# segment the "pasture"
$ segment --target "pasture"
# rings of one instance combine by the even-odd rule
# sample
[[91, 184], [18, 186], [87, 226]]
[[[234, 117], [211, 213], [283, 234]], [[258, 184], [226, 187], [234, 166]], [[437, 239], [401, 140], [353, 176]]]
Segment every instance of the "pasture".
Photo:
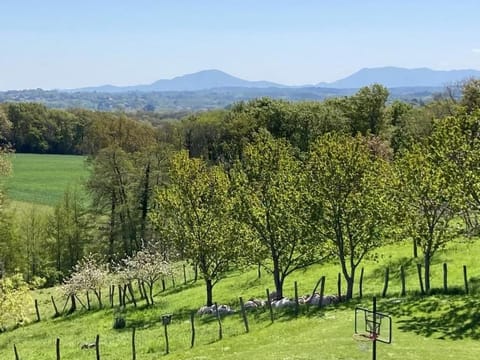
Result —
[[11, 155], [13, 174], [4, 180], [4, 184], [8, 198], [18, 202], [52, 206], [61, 199], [65, 190], [69, 187], [75, 187], [82, 189], [83, 184], [88, 175], [84, 156], [64, 155], [15, 154]]
[[[440, 253], [433, 267], [432, 283], [434, 288], [431, 295], [420, 296], [415, 261], [410, 259], [411, 248], [409, 243], [389, 246], [379, 250], [378, 259], [365, 262], [363, 298], [359, 300], [357, 290], [353, 301], [320, 308], [313, 306], [300, 308], [298, 316], [291, 310], [275, 310], [275, 323], [271, 323], [268, 310], [262, 309], [248, 313], [250, 332], [246, 334], [239, 311], [222, 319], [223, 339], [218, 341], [218, 326], [215, 318], [208, 316], [196, 316], [196, 339], [194, 348], [190, 348], [190, 314], [204, 303], [204, 286], [202, 281], [192, 282], [192, 271], [187, 271], [187, 283], [183, 284], [183, 274], [177, 273], [174, 286], [167, 278], [167, 290], [157, 287], [154, 307], [145, 307], [142, 300], [136, 309], [130, 303], [125, 310], [126, 328], [119, 330], [112, 329], [116, 309], [109, 306], [105, 296], [106, 309], [81, 310], [72, 315], [53, 318], [53, 308], [50, 301], [51, 294], [55, 297], [60, 311], [64, 302], [58, 289], [46, 289], [32, 292], [30, 323], [16, 329], [0, 334], [0, 358], [13, 358], [13, 343], [17, 346], [21, 359], [52, 359], [55, 355], [55, 339], [60, 337], [61, 359], [95, 359], [95, 349], [81, 349], [82, 343], [94, 341], [96, 335], [100, 334], [100, 351], [102, 359], [131, 359], [131, 328], [136, 327], [137, 359], [294, 359], [371, 359], [371, 353], [361, 349], [352, 338], [355, 305], [370, 307], [373, 294], [378, 297], [378, 310], [393, 315], [393, 344], [377, 344], [377, 359], [454, 359], [475, 360], [480, 352], [480, 326], [477, 310], [480, 305], [480, 290], [478, 286], [480, 266], [476, 260], [480, 251], [480, 243], [459, 241]], [[265, 297], [265, 288], [272, 288], [270, 275], [263, 271], [261, 279], [257, 277], [256, 269], [234, 270], [214, 287], [214, 298], [218, 303], [231, 305], [234, 309], [239, 310], [238, 298]], [[338, 266], [332, 262], [295, 273], [286, 281], [285, 294], [292, 298], [294, 281], [298, 282], [299, 294], [310, 294], [319, 276], [326, 275], [326, 294], [336, 294]], [[170, 347], [170, 355], [164, 355], [165, 341], [161, 314], [173, 313], [172, 323], [168, 328]], [[442, 292], [442, 265], [445, 260], [449, 265], [449, 295]], [[399, 265], [404, 265], [406, 272], [407, 296], [400, 297]], [[391, 278], [386, 298], [381, 297], [384, 269], [389, 266]], [[462, 265], [468, 266], [470, 294], [464, 295]], [[33, 297], [39, 299], [42, 320], [34, 323]]]
[[[100, 334], [100, 359], [113, 360], [131, 359], [131, 329], [136, 328], [137, 359], [221, 359], [238, 360], [243, 359], [286, 360], [303, 359], [371, 359], [371, 353], [360, 348], [352, 338], [355, 305], [370, 308], [372, 296], [378, 296], [378, 310], [393, 315], [393, 341], [391, 345], [377, 344], [377, 359], [411, 359], [415, 360], [444, 359], [476, 360], [480, 351], [480, 273], [480, 242], [476, 239], [459, 238], [434, 258], [432, 269], [432, 291], [430, 295], [420, 295], [416, 264], [422, 260], [412, 258], [412, 244], [408, 242], [381, 247], [372, 259], [367, 259], [363, 265], [365, 270], [363, 298], [358, 297], [358, 279], [353, 301], [321, 308], [301, 306], [298, 317], [292, 309], [275, 310], [272, 324], [267, 308], [248, 312], [250, 332], [246, 333], [239, 310], [239, 298], [265, 298], [265, 288], [273, 288], [271, 275], [264, 271], [259, 279], [255, 268], [233, 270], [214, 287], [214, 301], [232, 306], [237, 312], [222, 319], [223, 339], [219, 340], [218, 323], [212, 316], [195, 316], [196, 336], [194, 348], [190, 348], [191, 334], [190, 315], [205, 303], [204, 283], [201, 279], [193, 281], [193, 272], [187, 268], [187, 280], [185, 284], [181, 270], [175, 277], [175, 285], [168, 278], [166, 291], [158, 283], [155, 291], [155, 305], [147, 308], [142, 300], [136, 308], [130, 303], [122, 313], [126, 320], [126, 328], [117, 330], [112, 327], [118, 308], [110, 307], [107, 300], [108, 290], [104, 289], [104, 309], [80, 310], [71, 315], [53, 318], [52, 295], [60, 311], [64, 308], [65, 301], [59, 288], [42, 289], [31, 292], [31, 298], [27, 298], [29, 319], [25, 325], [0, 333], [0, 359], [14, 358], [13, 345], [17, 347], [21, 359], [55, 359], [55, 340], [60, 338], [61, 359], [95, 359], [95, 349], [81, 349], [82, 343], [90, 343]], [[61, 199], [64, 190], [69, 186], [80, 186], [88, 174], [81, 156], [14, 154], [12, 158], [14, 174], [5, 181], [9, 198], [13, 200], [11, 206], [22, 207], [25, 203], [42, 205], [40, 209], [46, 209]], [[325, 294], [337, 294], [338, 265], [332, 262], [310, 267], [306, 270], [293, 273], [285, 282], [285, 296], [294, 297], [293, 283], [298, 282], [299, 295], [310, 294], [320, 276], [326, 275]], [[168, 327], [170, 354], [165, 355], [164, 329], [161, 323], [161, 314], [173, 314], [172, 324]], [[401, 296], [400, 266], [405, 267], [407, 296]], [[386, 267], [390, 269], [390, 280], [386, 297], [381, 298]], [[443, 263], [448, 263], [448, 292], [443, 291]], [[463, 266], [468, 268], [469, 294], [465, 294]], [[38, 299], [41, 321], [37, 323], [33, 300]]]

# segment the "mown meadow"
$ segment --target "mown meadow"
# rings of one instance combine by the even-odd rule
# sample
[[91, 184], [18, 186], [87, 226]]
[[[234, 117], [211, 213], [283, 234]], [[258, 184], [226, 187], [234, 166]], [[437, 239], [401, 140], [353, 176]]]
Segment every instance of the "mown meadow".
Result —
[[[191, 349], [191, 330], [190, 315], [203, 305], [205, 300], [205, 288], [202, 279], [194, 283], [192, 270], [187, 266], [185, 283], [182, 271], [177, 271], [173, 279], [167, 278], [165, 291], [159, 284], [155, 289], [155, 305], [150, 307], [140, 300], [135, 308], [131, 302], [121, 313], [126, 321], [126, 328], [117, 330], [113, 328], [114, 319], [120, 310], [108, 304], [108, 290], [104, 291], [104, 309], [99, 309], [92, 300], [93, 310], [82, 309], [73, 314], [55, 318], [50, 296], [55, 299], [60, 312], [66, 302], [59, 287], [32, 291], [27, 301], [31, 304], [27, 324], [0, 334], [0, 359], [14, 358], [13, 347], [15, 343], [21, 359], [50, 359], [55, 357], [55, 342], [59, 337], [61, 359], [95, 359], [95, 349], [81, 349], [82, 344], [94, 342], [99, 334], [99, 351], [102, 359], [132, 359], [131, 330], [136, 329], [136, 359], [249, 359], [253, 358], [278, 359], [371, 359], [371, 352], [352, 338], [355, 306], [371, 307], [372, 296], [378, 296], [378, 310], [393, 316], [393, 344], [377, 344], [378, 359], [477, 359], [480, 348], [478, 319], [480, 267], [477, 260], [480, 253], [480, 244], [476, 241], [459, 238], [440, 253], [432, 267], [432, 289], [430, 295], [421, 295], [410, 242], [382, 247], [364, 265], [365, 273], [362, 299], [358, 299], [358, 286], [353, 301], [321, 308], [301, 306], [297, 316], [294, 309], [274, 310], [275, 321], [271, 323], [269, 311], [265, 308], [247, 312], [250, 332], [246, 334], [239, 308], [239, 298], [266, 298], [265, 289], [272, 288], [271, 275], [262, 271], [260, 279], [255, 268], [247, 268], [229, 272], [214, 288], [215, 302], [232, 306], [237, 313], [222, 317], [223, 340], [219, 340], [219, 328], [215, 317], [208, 315], [195, 315], [196, 336], [195, 345]], [[326, 294], [336, 294], [338, 264], [326, 263], [293, 273], [285, 285], [285, 296], [293, 297], [295, 280], [301, 295], [310, 293], [320, 276], [326, 275]], [[168, 329], [170, 354], [165, 354], [165, 338], [161, 318], [162, 314], [174, 314]], [[399, 271], [400, 264], [405, 268], [407, 294], [402, 298]], [[380, 297], [384, 286], [384, 274], [387, 266], [390, 270], [390, 280], [386, 298]], [[448, 294], [443, 293], [443, 263], [448, 263]], [[469, 295], [465, 294], [462, 269], [465, 264], [468, 270]], [[33, 300], [38, 299], [41, 321], [37, 323]]]
[[60, 201], [66, 188], [71, 187], [75, 187], [82, 188], [85, 181], [88, 175], [85, 163], [86, 157], [73, 155], [55, 155], [25, 154], [19, 153], [10, 155], [13, 170], [12, 174], [4, 180], [6, 192], [9, 199], [13, 201], [51, 206]]

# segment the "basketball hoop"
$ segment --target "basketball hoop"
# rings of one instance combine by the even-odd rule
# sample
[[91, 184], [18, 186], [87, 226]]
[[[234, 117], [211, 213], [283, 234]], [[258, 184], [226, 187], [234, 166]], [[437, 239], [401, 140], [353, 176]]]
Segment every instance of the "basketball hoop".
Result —
[[377, 313], [370, 312], [366, 311], [368, 312], [364, 312], [365, 318], [365, 331], [367, 332], [370, 339], [375, 340], [380, 336], [380, 330], [383, 314], [376, 312]]
[[[379, 342], [389, 344], [392, 342], [392, 318], [387, 314], [378, 312], [376, 306], [376, 297], [373, 298], [373, 310], [359, 307], [355, 307], [355, 318], [353, 339], [357, 342], [360, 351], [369, 351], [371, 346], [372, 351], [372, 359], [376, 360], [376, 343]], [[383, 322], [382, 334], [381, 330], [382, 320]]]
[[360, 334], [356, 333], [358, 334], [353, 334], [352, 338], [357, 342], [358, 347], [360, 351], [364, 352], [368, 352], [370, 349], [370, 342], [374, 340], [368, 335], [364, 334]]

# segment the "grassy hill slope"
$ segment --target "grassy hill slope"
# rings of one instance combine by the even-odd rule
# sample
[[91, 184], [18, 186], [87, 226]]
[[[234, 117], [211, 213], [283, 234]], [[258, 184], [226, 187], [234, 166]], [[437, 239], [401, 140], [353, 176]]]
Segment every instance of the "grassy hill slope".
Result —
[[13, 154], [11, 157], [13, 168], [13, 174], [4, 181], [6, 189], [7, 195], [10, 199], [15, 201], [46, 205], [52, 206], [61, 199], [66, 188], [76, 186], [80, 188], [88, 175], [85, 165], [85, 156], [60, 155], [18, 154]]
[[[115, 331], [112, 326], [116, 308], [90, 311], [81, 310], [70, 316], [64, 316], [54, 319], [50, 296], [54, 296], [61, 311], [64, 302], [56, 288], [34, 292], [31, 296], [39, 299], [42, 321], [0, 334], [0, 358], [13, 358], [13, 344], [16, 344], [22, 359], [52, 359], [55, 355], [55, 338], [60, 338], [62, 359], [95, 359], [95, 349], [81, 350], [81, 343], [94, 341], [96, 335], [100, 334], [100, 351], [102, 359], [131, 359], [131, 327], [137, 328], [137, 359], [157, 359], [163, 357], [165, 348], [164, 331], [161, 321], [161, 314], [173, 313], [173, 320], [169, 327], [170, 353], [166, 358], [179, 359], [369, 359], [372, 355], [361, 350], [352, 338], [355, 305], [370, 307], [372, 295], [381, 295], [385, 267], [390, 267], [391, 280], [386, 298], [379, 298], [378, 310], [393, 315], [393, 341], [391, 345], [377, 344], [378, 359], [477, 359], [480, 351], [480, 318], [477, 311], [480, 304], [480, 291], [478, 287], [480, 276], [480, 265], [476, 260], [480, 251], [480, 244], [476, 242], [460, 242], [452, 245], [437, 258], [433, 270], [432, 282], [436, 295], [418, 296], [418, 281], [416, 275], [416, 261], [410, 260], [410, 243], [381, 248], [379, 262], [365, 262], [364, 299], [318, 309], [302, 307], [297, 318], [292, 310], [275, 311], [275, 322], [271, 324], [268, 310], [249, 311], [250, 333], [246, 334], [239, 311], [223, 319], [223, 340], [218, 340], [218, 324], [212, 316], [195, 316], [196, 328], [196, 344], [190, 349], [190, 314], [203, 304], [205, 296], [202, 280], [193, 283], [191, 271], [187, 275], [187, 284], [183, 284], [183, 274], [177, 274], [174, 288], [169, 278], [167, 290], [157, 289], [155, 306], [147, 308], [141, 301], [138, 308], [128, 305], [124, 313], [127, 328]], [[258, 280], [255, 268], [247, 271], [235, 271], [218, 283], [213, 292], [216, 302], [229, 304], [238, 310], [238, 298], [265, 297], [265, 288], [273, 286], [270, 276], [264, 272]], [[293, 296], [293, 282], [297, 280], [300, 294], [309, 294], [320, 276], [327, 275], [326, 294], [336, 294], [337, 265], [327, 264], [293, 274], [286, 282], [286, 296]], [[407, 271], [407, 297], [400, 297], [399, 267], [402, 263]], [[442, 294], [442, 263], [448, 261], [450, 295]], [[462, 265], [467, 265], [470, 295], [464, 295]], [[32, 305], [30, 318], [35, 318]]]

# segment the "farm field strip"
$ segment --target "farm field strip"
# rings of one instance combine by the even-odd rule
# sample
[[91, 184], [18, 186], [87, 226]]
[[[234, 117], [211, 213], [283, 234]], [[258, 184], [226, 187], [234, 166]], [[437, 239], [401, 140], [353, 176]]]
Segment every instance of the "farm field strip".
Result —
[[69, 187], [75, 187], [84, 192], [83, 183], [89, 174], [85, 164], [86, 157], [82, 156], [68, 155], [50, 155], [28, 154], [12, 154], [11, 158], [13, 170], [13, 174], [3, 181], [8, 198], [15, 201], [52, 206], [61, 199], [65, 190]]

